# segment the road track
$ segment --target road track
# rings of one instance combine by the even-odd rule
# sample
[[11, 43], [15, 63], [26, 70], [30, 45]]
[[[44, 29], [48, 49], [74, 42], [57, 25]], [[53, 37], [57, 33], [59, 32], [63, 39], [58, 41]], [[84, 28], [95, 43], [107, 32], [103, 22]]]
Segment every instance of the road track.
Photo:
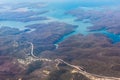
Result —
[[[66, 64], [68, 66], [73, 68], [77, 70], [78, 72], [79, 73], [85, 76], [91, 80], [120, 80], [120, 78], [113, 77], [109, 77], [103, 76], [98, 75], [86, 72], [81, 66], [78, 66], [70, 64], [65, 61], [61, 59], [56, 59], [53, 61], [58, 62], [57, 63], [56, 66], [59, 70], [59, 64], [62, 63]], [[38, 60], [38, 57], [34, 55], [34, 46], [32, 42], [27, 42], [30, 43], [31, 47], [31, 55], [33, 58], [37, 58]], [[50, 60], [52, 59], [43, 58], [39, 58], [39, 60], [46, 61], [52, 61], [54, 60]]]

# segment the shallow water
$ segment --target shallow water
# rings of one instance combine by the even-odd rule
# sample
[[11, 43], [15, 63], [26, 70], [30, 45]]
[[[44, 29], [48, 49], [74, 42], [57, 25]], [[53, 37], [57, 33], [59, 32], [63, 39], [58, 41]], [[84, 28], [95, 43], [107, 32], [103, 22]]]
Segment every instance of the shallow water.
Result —
[[[41, 23], [46, 23], [54, 21], [64, 22], [70, 24], [74, 25], [78, 25], [78, 29], [77, 27], [74, 32], [68, 35], [63, 36], [56, 44], [58, 44], [68, 38], [73, 35], [78, 34], [80, 33], [86, 35], [90, 33], [87, 30], [88, 27], [92, 25], [91, 23], [85, 23], [82, 21], [75, 21], [76, 18], [70, 15], [66, 14], [64, 14], [68, 11], [79, 8], [80, 7], [81, 7], [87, 10], [88, 9], [101, 9], [101, 7], [113, 7], [119, 5], [120, 2], [118, 2], [120, 1], [116, 2], [112, 0], [108, 0], [110, 1], [106, 0], [98, 1], [94, 0], [88, 1], [78, 0], [74, 1], [76, 0], [71, 0], [67, 1], [69, 0], [59, 1], [51, 0], [51, 2], [46, 0], [44, 1], [48, 6], [44, 8], [43, 9], [48, 10], [49, 10], [49, 12], [42, 15], [43, 16], [48, 16], [46, 17], [50, 18], [50, 20], [38, 21], [33, 21], [25, 23], [24, 22], [10, 21], [0, 21], [0, 25], [2, 26], [6, 26], [13, 27], [21, 29], [25, 29], [25, 26], [32, 24]], [[101, 32], [99, 31], [94, 33], [102, 33], [106, 35], [110, 38], [113, 39], [114, 42], [116, 42], [120, 41], [119, 36], [117, 35], [115, 35], [111, 33], [105, 32]], [[42, 9], [35, 9], [37, 10], [35, 11], [39, 10], [38, 11]], [[40, 0], [35, 0], [37, 1], [36, 2], [40, 1], [41, 2]], [[22, 1], [23, 0], [19, 1], [22, 2]], [[35, 2], [35, 1], [31, 1], [34, 2]], [[34, 8], [33, 10], [35, 10]], [[39, 16], [38, 14], [37, 16]]]

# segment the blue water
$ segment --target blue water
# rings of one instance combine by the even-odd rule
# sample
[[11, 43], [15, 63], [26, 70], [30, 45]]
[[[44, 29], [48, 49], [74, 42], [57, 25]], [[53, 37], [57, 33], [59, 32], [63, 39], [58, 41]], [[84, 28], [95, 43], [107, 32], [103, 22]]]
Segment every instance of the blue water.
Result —
[[[35, 2], [45, 2], [47, 6], [42, 10], [49, 10], [49, 12], [44, 14], [42, 14], [42, 16], [45, 16], [49, 18], [51, 20], [38, 21], [26, 22], [28, 23], [13, 21], [0, 21], [0, 25], [2, 26], [6, 26], [13, 27], [21, 29], [25, 29], [25, 26], [32, 24], [41, 23], [46, 23], [54, 21], [64, 22], [70, 24], [74, 25], [78, 25], [78, 29], [77, 27], [74, 32], [70, 34], [66, 35], [59, 39], [60, 40], [56, 43], [54, 44], [58, 44], [60, 43], [71, 36], [74, 35], [81, 33], [81, 34], [86, 35], [90, 33], [87, 30], [88, 27], [93, 25], [90, 23], [85, 23], [82, 21], [78, 21], [76, 22], [75, 20], [76, 18], [70, 15], [66, 14], [64, 14], [68, 11], [79, 8], [80, 7], [84, 7], [86, 9], [100, 9], [102, 7], [117, 7], [115, 6], [119, 5], [120, 1], [108, 0], [99, 0], [101, 1], [95, 0], [68, 0], [43, 0], [45, 1], [41, 0], [31, 1], [26, 0], [26, 1]], [[114, 41], [112, 42], [119, 42], [120, 40], [120, 39], [119, 35], [115, 35], [106, 31], [101, 32], [97, 31], [99, 32], [93, 32], [96, 33], [101, 33], [106, 35]], [[14, 2], [18, 3], [19, 2], [25, 2], [25, 0], [19, 0], [21, 1], [16, 0], [16, 1], [14, 0]], [[43, 9], [32, 9], [38, 11]], [[4, 2], [9, 2], [6, 0], [4, 0]], [[41, 15], [37, 15], [37, 16], [41, 16]], [[9, 0], [11, 1], [13, 0]]]
[[110, 32], [106, 31], [108, 30], [103, 29], [103, 30], [98, 31], [94, 31], [90, 33], [99, 33], [103, 34], [109, 38], [111, 39], [113, 44], [120, 42], [120, 35], [114, 34]]
[[114, 44], [120, 42], [120, 35], [117, 35], [106, 31], [102, 34], [105, 34], [107, 37], [111, 39]]

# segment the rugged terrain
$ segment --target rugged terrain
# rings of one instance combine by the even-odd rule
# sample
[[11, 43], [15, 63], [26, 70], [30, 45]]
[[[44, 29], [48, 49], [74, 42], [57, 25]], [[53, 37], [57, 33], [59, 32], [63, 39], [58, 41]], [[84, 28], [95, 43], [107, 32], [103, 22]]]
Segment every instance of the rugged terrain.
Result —
[[[98, 33], [94, 33], [86, 35], [78, 34], [73, 35], [60, 42], [60, 40], [64, 38], [67, 35], [69, 35], [75, 31], [75, 30], [78, 26], [77, 25], [73, 25], [66, 23], [57, 21], [49, 22], [46, 21], [46, 23], [42, 22], [26, 25], [24, 30], [21, 30], [17, 28], [12, 28], [8, 26], [1, 26], [0, 29], [0, 80], [120, 80], [120, 43], [115, 43], [109, 38], [106, 35]], [[119, 35], [120, 32], [119, 27], [119, 20], [120, 22], [119, 15], [120, 14], [119, 10], [113, 10], [111, 11], [107, 10], [103, 11], [99, 10], [90, 10], [76, 9], [78, 10], [74, 10], [67, 12], [67, 14], [71, 14], [77, 18], [76, 21], [82, 21], [85, 23], [92, 23], [93, 25], [88, 28], [89, 33], [90, 32], [95, 31], [101, 31], [103, 30]], [[42, 3], [23, 3], [19, 3], [14, 5], [7, 4], [10, 8], [1, 4], [0, 15], [0, 21], [16, 21], [24, 23], [35, 21], [42, 21], [47, 20], [50, 18], [44, 16], [42, 16], [50, 11], [45, 9], [42, 9], [46, 7], [46, 5]], [[38, 11], [36, 9], [40, 9], [42, 10]], [[34, 8], [33, 10], [31, 9]]]

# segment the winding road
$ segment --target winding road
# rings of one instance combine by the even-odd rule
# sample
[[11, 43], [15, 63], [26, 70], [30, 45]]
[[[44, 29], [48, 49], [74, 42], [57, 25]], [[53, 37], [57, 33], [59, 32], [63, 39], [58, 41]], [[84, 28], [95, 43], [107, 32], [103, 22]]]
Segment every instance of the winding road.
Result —
[[[85, 76], [91, 80], [120, 80], [120, 78], [113, 77], [109, 77], [103, 76], [98, 75], [86, 72], [81, 66], [78, 66], [70, 64], [65, 61], [61, 59], [56, 59], [54, 60], [56, 63], [57, 62], [56, 66], [58, 70], [59, 68], [59, 64], [62, 63], [66, 64], [68, 66], [73, 68], [77, 70], [78, 72], [79, 73]], [[33, 58], [37, 58], [38, 60], [38, 57], [34, 55], [34, 46], [32, 42], [28, 42], [31, 46], [31, 55]], [[43, 58], [39, 58], [39, 60], [46, 61], [54, 61], [52, 59]]]
[[69, 66], [70, 67], [71, 67], [77, 70], [78, 72], [79, 73], [85, 76], [91, 80], [120, 80], [120, 78], [112, 77], [101, 76], [99, 75], [89, 73], [85, 71], [82, 67], [70, 64], [61, 59], [57, 59], [54, 61], [58, 61], [59, 64], [61, 62]]
[[32, 42], [26, 42], [29, 43], [31, 46], [31, 50], [30, 55], [34, 58], [38, 59], [42, 61], [52, 61], [52, 60], [45, 58], [38, 57], [34, 55], [34, 46]]
[[32, 42], [26, 42], [29, 43], [31, 46], [31, 50], [30, 55], [33, 57], [37, 58], [34, 54], [34, 46]]

